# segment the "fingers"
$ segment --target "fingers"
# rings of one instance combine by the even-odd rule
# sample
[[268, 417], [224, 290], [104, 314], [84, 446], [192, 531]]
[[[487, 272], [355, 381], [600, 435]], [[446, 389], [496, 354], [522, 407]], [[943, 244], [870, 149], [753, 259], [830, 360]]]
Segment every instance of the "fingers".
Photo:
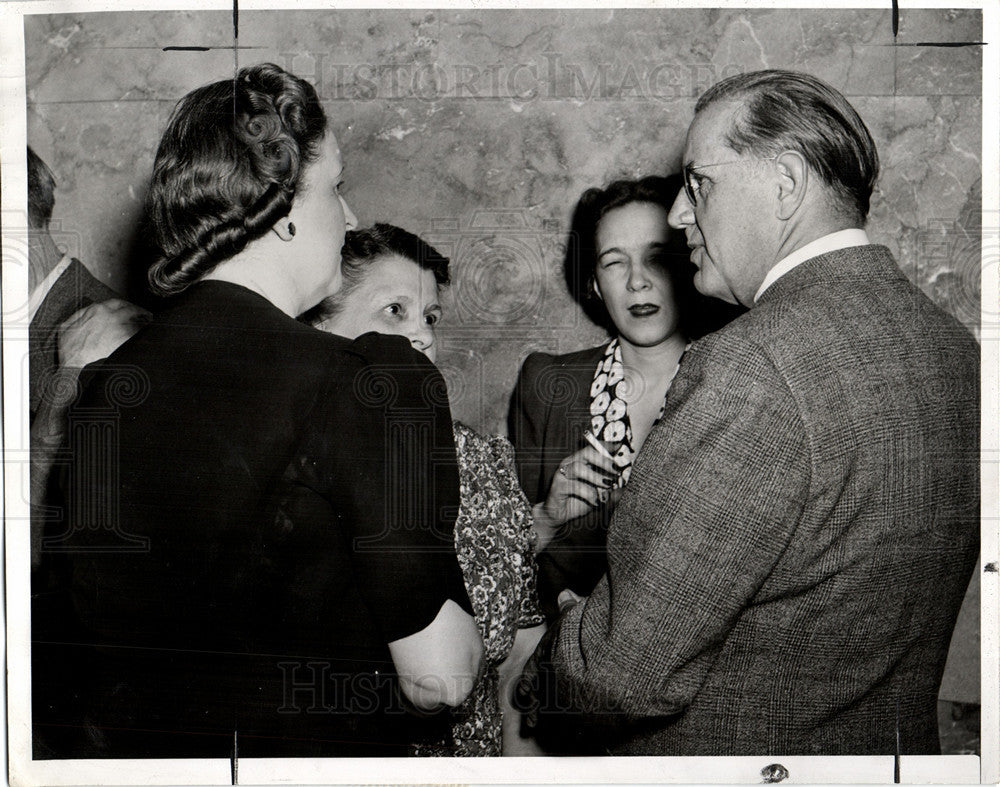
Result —
[[66, 331], [77, 326], [93, 316], [95, 308], [98, 304], [91, 304], [76, 311], [61, 323], [59, 327], [61, 331]]
[[152, 319], [152, 312], [128, 302], [120, 301], [112, 309], [112, 313], [115, 317], [124, 321], [130, 321], [143, 324]]
[[618, 474], [618, 469], [611, 458], [601, 453], [591, 445], [587, 445], [566, 457], [560, 464], [564, 467], [572, 463], [588, 466], [604, 471], [605, 474], [616, 478]]
[[601, 495], [604, 490], [600, 490], [592, 484], [584, 481], [572, 480], [565, 485], [565, 489], [561, 490], [566, 497], [573, 497], [583, 501], [591, 507], [597, 506], [599, 502], [603, 502], [601, 499]]
[[618, 475], [618, 470], [615, 465], [612, 458], [599, 451], [593, 446], [588, 444], [571, 455], [562, 463], [565, 464], [569, 461], [578, 461], [594, 467], [598, 468], [615, 477]]
[[587, 445], [563, 459], [552, 479], [544, 504], [545, 514], [554, 524], [559, 525], [584, 514], [612, 498], [613, 486], [620, 473], [612, 458], [602, 453], [592, 445]]
[[91, 317], [111, 316], [128, 318], [143, 317], [147, 318], [152, 316], [151, 312], [130, 302], [120, 298], [110, 298], [108, 300], [92, 303], [78, 310], [65, 321], [81, 320]]
[[563, 461], [558, 474], [569, 481], [581, 481], [591, 485], [596, 488], [607, 489], [613, 485], [616, 477], [583, 461]]
[[546, 501], [546, 510], [550, 518], [559, 524], [581, 515], [603, 503], [607, 502], [611, 488], [618, 476], [618, 472], [611, 459], [603, 455], [592, 446], [588, 444], [563, 460], [553, 478]]
[[140, 308], [123, 299], [117, 298], [112, 298], [93, 304], [96, 307], [101, 307], [110, 312], [137, 310]]
[[570, 589], [566, 588], [558, 594], [557, 602], [560, 613], [564, 612], [576, 605], [584, 601], [586, 597], [580, 596]]
[[544, 512], [551, 524], [557, 527], [572, 519], [576, 518], [585, 514], [596, 507], [607, 495], [607, 491], [603, 488], [599, 490], [592, 485], [582, 481], [565, 479], [561, 482], [553, 482], [548, 495], [544, 504]]
[[77, 311], [59, 325], [60, 334], [70, 340], [77, 334], [83, 332], [95, 335], [99, 332], [108, 334], [113, 332], [129, 336], [152, 320], [152, 315], [149, 311], [121, 299], [113, 299], [103, 302], [91, 304]]
[[153, 317], [148, 311], [121, 299], [111, 299], [103, 302], [91, 304], [77, 311], [60, 325], [57, 349], [60, 362], [63, 366], [82, 367], [109, 356], [146, 324]]
[[92, 303], [78, 310], [60, 324], [63, 329], [71, 328], [91, 320], [103, 320], [124, 313], [131, 309], [139, 309], [133, 305], [121, 299], [114, 298], [106, 301]]

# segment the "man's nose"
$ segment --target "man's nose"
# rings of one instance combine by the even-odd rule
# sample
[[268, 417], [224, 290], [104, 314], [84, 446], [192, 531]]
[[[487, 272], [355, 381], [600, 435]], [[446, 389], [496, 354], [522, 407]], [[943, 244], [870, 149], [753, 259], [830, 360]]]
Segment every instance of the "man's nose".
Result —
[[345, 225], [347, 230], [352, 230], [357, 228], [357, 218], [344, 199], [340, 196], [345, 218]]
[[668, 225], [675, 229], [683, 229], [693, 224], [695, 220], [693, 206], [687, 196], [685, 190], [681, 189], [678, 193], [674, 201], [668, 214]]

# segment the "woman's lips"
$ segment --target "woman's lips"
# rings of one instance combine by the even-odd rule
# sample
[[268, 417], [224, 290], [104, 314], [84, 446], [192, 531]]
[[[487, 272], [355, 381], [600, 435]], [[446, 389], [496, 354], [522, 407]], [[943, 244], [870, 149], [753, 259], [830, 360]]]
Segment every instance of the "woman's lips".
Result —
[[636, 304], [629, 307], [628, 310], [634, 317], [647, 317], [656, 313], [661, 309], [658, 305], [647, 303], [642, 304]]

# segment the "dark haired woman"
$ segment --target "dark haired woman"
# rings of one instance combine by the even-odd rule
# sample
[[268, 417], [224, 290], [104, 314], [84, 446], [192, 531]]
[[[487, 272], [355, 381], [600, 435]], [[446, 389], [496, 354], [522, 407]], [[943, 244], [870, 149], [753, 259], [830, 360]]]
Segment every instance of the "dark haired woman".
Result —
[[[484, 646], [485, 671], [469, 698], [455, 711], [450, 742], [417, 748], [417, 753], [468, 756], [528, 755], [541, 753], [532, 740], [520, 737], [520, 717], [510, 700], [513, 686], [544, 630], [544, 620], [538, 608], [530, 507], [518, 484], [511, 443], [499, 436], [484, 437], [459, 422], [453, 423], [460, 475], [461, 502], [455, 528], [455, 545]], [[401, 335], [433, 362], [437, 356], [436, 328], [442, 313], [438, 297], [440, 288], [449, 284], [448, 259], [417, 236], [393, 225], [377, 224], [370, 229], [348, 232], [342, 254], [343, 287], [301, 318], [322, 329], [353, 339], [369, 331]]]
[[[398, 337], [367, 336], [353, 342], [313, 330], [294, 319], [340, 286], [339, 249], [353, 217], [339, 194], [342, 165], [338, 144], [311, 85], [267, 63], [191, 92], [176, 106], [157, 153], [148, 205], [162, 257], [149, 271], [151, 287], [171, 300], [149, 326], [95, 367], [72, 417], [87, 420], [89, 438], [78, 431], [66, 485], [73, 597], [79, 625], [78, 646], [57, 648], [40, 680], [55, 680], [57, 667], [66, 670], [66, 694], [80, 693], [75, 702], [36, 714], [36, 736], [60, 730], [80, 733], [54, 749], [56, 756], [173, 757], [243, 757], [407, 754], [413, 741], [440, 733], [445, 715], [422, 713], [464, 701], [478, 674], [482, 648], [452, 544], [459, 483], [447, 403], [439, 374], [424, 357]], [[94, 424], [112, 430], [106, 445], [94, 438]], [[419, 440], [410, 439], [413, 418], [426, 427]]]
[[590, 189], [581, 196], [574, 213], [565, 260], [566, 281], [589, 315], [613, 336], [607, 344], [564, 355], [533, 353], [524, 361], [511, 402], [508, 429], [515, 448], [521, 485], [532, 504], [539, 541], [539, 594], [543, 609], [550, 619], [558, 615], [558, 595], [566, 589], [587, 596], [607, 569], [605, 545], [608, 522], [619, 489], [627, 482], [633, 460], [659, 413], [687, 343], [677, 296], [686, 286], [678, 274], [686, 267], [684, 249], [679, 254], [667, 223], [667, 214], [681, 182], [677, 178], [650, 177], [612, 182], [606, 189]]

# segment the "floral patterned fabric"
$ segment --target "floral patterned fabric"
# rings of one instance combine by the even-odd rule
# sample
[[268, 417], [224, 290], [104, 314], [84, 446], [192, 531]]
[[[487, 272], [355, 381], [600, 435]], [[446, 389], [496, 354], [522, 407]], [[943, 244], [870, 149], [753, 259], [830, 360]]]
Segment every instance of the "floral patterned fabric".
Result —
[[456, 550], [484, 646], [485, 673], [465, 702], [453, 712], [452, 741], [438, 746], [417, 746], [414, 754], [446, 756], [499, 756], [501, 752], [501, 713], [499, 701], [499, 666], [508, 656], [518, 629], [535, 626], [544, 622], [538, 603], [536, 587], [536, 567], [528, 535], [532, 524], [531, 508], [517, 481], [513, 448], [506, 439], [498, 436], [483, 437], [457, 421], [454, 426], [460, 478], [460, 508], [455, 526]]

